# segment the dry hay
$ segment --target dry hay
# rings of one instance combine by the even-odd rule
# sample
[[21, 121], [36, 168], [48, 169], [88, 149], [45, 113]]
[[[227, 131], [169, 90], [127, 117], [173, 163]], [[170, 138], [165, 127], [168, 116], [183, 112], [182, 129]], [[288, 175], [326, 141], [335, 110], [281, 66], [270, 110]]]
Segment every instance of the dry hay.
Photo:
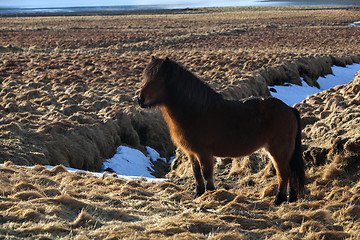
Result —
[[301, 8], [228, 8], [178, 11], [177, 14], [71, 17], [1, 18], [0, 52], [2, 58], [0, 62], [0, 162], [11, 160], [17, 164], [40, 164], [29, 169], [16, 166], [9, 162], [0, 167], [0, 238], [85, 239], [337, 239], [358, 239], [360, 230], [359, 213], [360, 203], [359, 160], [359, 76], [350, 84], [317, 95], [296, 106], [301, 111], [304, 127], [303, 132], [308, 181], [306, 193], [300, 201], [275, 208], [272, 204], [276, 187], [274, 171], [265, 153], [261, 151], [242, 159], [220, 159], [216, 165], [217, 191], [208, 192], [198, 200], [193, 198], [193, 181], [190, 168], [180, 154], [169, 175], [170, 181], [163, 183], [149, 183], [143, 180], [127, 182], [111, 174], [96, 178], [87, 173], [68, 173], [63, 166], [49, 170], [41, 166], [46, 164], [70, 166], [98, 171], [104, 159], [112, 156], [117, 146], [123, 144], [143, 150], [146, 145], [153, 147], [163, 156], [168, 157], [174, 154], [174, 148], [161, 115], [157, 112], [140, 111], [133, 99], [141, 83], [141, 72], [151, 55], [169, 56], [187, 67], [228, 98], [238, 99], [249, 95], [268, 95], [267, 85], [290, 83], [298, 84], [301, 76], [311, 85], [316, 86], [316, 78], [331, 72], [330, 65], [344, 66], [359, 61], [359, 28], [346, 26], [359, 18], [359, 7], [335, 8], [316, 8], [312, 10]]
[[230, 162], [223, 166], [222, 174], [217, 174], [218, 182], [227, 183], [226, 189], [220, 186], [217, 190], [208, 192], [200, 198], [194, 199], [192, 190], [170, 182], [152, 183], [141, 180], [124, 181], [113, 174], [104, 174], [100, 179], [84, 172], [68, 173], [61, 165], [51, 171], [39, 166], [31, 168], [19, 167], [9, 162], [0, 168], [1, 176], [0, 180], [1, 188], [0, 218], [1, 224], [0, 237], [23, 238], [74, 239], [226, 239], [359, 239], [360, 215], [360, 180], [353, 178], [353, 186], [342, 185], [341, 178], [333, 179], [332, 183], [325, 182], [308, 172], [309, 178], [306, 195], [300, 201], [278, 207], [272, 205], [274, 196], [270, 194], [263, 194], [276, 178], [274, 177], [263, 178], [260, 173], [252, 174], [253, 184], [245, 183], [231, 175]]
[[169, 56], [193, 71], [228, 98], [240, 98], [252, 95], [269, 95], [267, 85], [280, 84], [286, 82], [299, 83], [301, 75], [310, 85], [316, 85], [316, 78], [331, 72], [330, 65], [344, 65], [359, 61], [359, 28], [345, 26], [358, 20], [359, 8], [336, 8], [330, 9], [317, 8], [313, 10], [301, 8], [229, 8], [186, 11], [179, 10], [176, 14], [161, 13], [109, 16], [36, 17], [2, 18], [0, 42], [2, 59], [0, 65], [1, 90], [0, 95], [0, 142], [0, 161], [10, 160], [18, 164], [56, 164], [98, 171], [104, 159], [112, 156], [118, 144], [127, 145], [143, 150], [143, 146], [152, 146], [164, 157], [168, 158], [175, 153], [165, 124], [159, 112], [145, 112], [138, 109], [133, 99], [141, 82], [141, 72], [151, 55]]

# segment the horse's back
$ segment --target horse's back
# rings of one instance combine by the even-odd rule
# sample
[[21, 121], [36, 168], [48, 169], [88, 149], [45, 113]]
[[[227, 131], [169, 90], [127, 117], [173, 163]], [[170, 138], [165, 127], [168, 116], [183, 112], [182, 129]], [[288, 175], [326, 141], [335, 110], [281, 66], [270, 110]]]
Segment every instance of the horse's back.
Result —
[[247, 125], [252, 127], [257, 128], [261, 131], [266, 132], [268, 138], [271, 138], [273, 134], [277, 136], [282, 135], [285, 131], [290, 131], [292, 132], [294, 128], [297, 129], [297, 119], [291, 107], [287, 105], [279, 99], [271, 97], [264, 98], [253, 98], [245, 99], [239, 102], [237, 108], [240, 113], [245, 111], [239, 109], [244, 109], [249, 112], [246, 117]]
[[226, 101], [219, 111], [220, 112], [224, 111], [223, 115], [226, 115], [243, 124], [250, 126], [257, 125], [257, 127], [270, 127], [274, 124], [279, 121], [283, 121], [290, 118], [293, 120], [295, 116], [294, 116], [293, 112], [290, 107], [280, 100], [276, 98], [270, 97], [252, 97], [237, 101]]

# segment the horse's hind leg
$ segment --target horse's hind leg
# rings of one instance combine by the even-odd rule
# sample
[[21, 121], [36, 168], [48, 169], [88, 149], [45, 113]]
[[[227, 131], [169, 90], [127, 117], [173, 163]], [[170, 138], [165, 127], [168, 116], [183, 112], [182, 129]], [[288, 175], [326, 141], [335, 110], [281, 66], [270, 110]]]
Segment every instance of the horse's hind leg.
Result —
[[284, 202], [287, 201], [287, 191], [290, 175], [290, 171], [288, 161], [286, 161], [286, 157], [288, 157], [282, 154], [278, 154], [273, 151], [269, 151], [272, 157], [272, 159], [274, 166], [275, 167], [278, 180], [278, 190], [274, 203], [274, 205], [279, 205]]
[[287, 191], [289, 176], [289, 171], [284, 169], [275, 169], [277, 170], [278, 184], [278, 190], [275, 201], [274, 200], [274, 205], [279, 205], [284, 202], [287, 201]]
[[290, 176], [289, 182], [290, 190], [289, 194], [289, 198], [288, 200], [289, 202], [293, 202], [297, 201], [298, 197], [297, 194], [298, 196], [296, 189], [296, 185], [295, 180], [291, 177]]
[[188, 157], [191, 163], [195, 180], [196, 180], [196, 197], [201, 196], [205, 191], [205, 186], [203, 176], [202, 174], [200, 165], [198, 160], [194, 155], [190, 154]]

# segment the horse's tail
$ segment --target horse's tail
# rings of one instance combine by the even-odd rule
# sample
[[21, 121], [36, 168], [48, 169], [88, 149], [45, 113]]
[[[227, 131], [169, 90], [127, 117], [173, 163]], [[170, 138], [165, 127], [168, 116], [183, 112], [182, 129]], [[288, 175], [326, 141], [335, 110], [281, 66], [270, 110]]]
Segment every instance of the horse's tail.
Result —
[[302, 155], [301, 134], [302, 129], [301, 127], [301, 123], [300, 114], [298, 110], [294, 108], [292, 108], [297, 120], [297, 131], [295, 143], [295, 149], [292, 157], [290, 161], [291, 179], [297, 191], [297, 194], [300, 195], [302, 194], [304, 190], [305, 180], [305, 166], [304, 161]]

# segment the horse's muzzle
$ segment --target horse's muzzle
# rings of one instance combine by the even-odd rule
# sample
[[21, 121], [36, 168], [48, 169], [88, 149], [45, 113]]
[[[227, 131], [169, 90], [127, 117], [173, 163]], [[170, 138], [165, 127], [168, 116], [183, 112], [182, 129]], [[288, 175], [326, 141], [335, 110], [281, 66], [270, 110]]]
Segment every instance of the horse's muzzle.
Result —
[[144, 99], [143, 95], [140, 94], [137, 98], [139, 106], [143, 108], [147, 108], [148, 107], [145, 103], [145, 99]]

